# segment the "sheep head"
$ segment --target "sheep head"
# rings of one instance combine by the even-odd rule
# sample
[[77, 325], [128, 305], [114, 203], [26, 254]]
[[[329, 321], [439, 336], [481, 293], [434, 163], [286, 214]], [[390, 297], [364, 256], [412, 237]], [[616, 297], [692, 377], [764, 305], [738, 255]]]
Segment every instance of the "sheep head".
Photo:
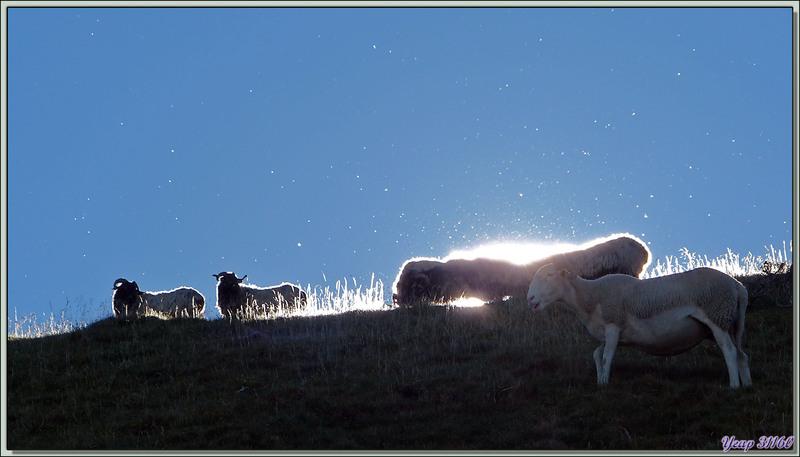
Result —
[[570, 284], [576, 277], [575, 273], [568, 268], [551, 263], [541, 267], [536, 273], [530, 285], [527, 296], [528, 303], [534, 311], [539, 311], [553, 303], [567, 297], [572, 286]]
[[238, 278], [235, 273], [231, 272], [220, 272], [222, 273], [212, 275], [219, 281], [218, 286], [224, 289], [233, 289], [238, 288], [239, 284], [241, 284], [246, 277], [247, 279], [247, 275], [243, 276], [242, 278]]
[[233, 313], [245, 304], [241, 302], [242, 298], [240, 292], [240, 285], [247, 276], [246, 275], [239, 279], [234, 272], [220, 272], [222, 273], [212, 275], [218, 280], [217, 287], [218, 306], [222, 314], [227, 316]]
[[420, 300], [429, 299], [427, 291], [431, 281], [428, 273], [433, 268], [442, 264], [442, 262], [426, 259], [420, 259], [418, 260], [410, 260], [404, 263], [393, 287], [394, 291], [393, 298], [394, 303], [404, 307]]
[[121, 320], [128, 320], [136, 318], [137, 312], [142, 303], [142, 294], [136, 281], [130, 282], [123, 278], [119, 278], [114, 283], [112, 290], [114, 290], [113, 299], [113, 310], [116, 317]]

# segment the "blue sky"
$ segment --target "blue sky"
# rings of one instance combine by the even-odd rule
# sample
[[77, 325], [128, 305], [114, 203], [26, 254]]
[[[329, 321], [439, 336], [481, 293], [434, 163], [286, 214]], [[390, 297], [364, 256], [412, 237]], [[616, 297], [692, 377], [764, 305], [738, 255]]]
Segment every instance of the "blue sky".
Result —
[[231, 270], [264, 287], [285, 281], [322, 286], [343, 278], [383, 279], [387, 293], [402, 261], [415, 256], [445, 256], [451, 251], [499, 241], [580, 243], [619, 232], [633, 233], [647, 243], [655, 258], [678, 254], [681, 247], [713, 258], [726, 252], [763, 254], [766, 246], [781, 247], [792, 238], [792, 8], [422, 8], [394, 9], [8, 8], [8, 304], [10, 313], [57, 313], [69, 303], [97, 308], [95, 319], [110, 315], [111, 286], [118, 276], [137, 281], [147, 291], [192, 285], [214, 305], [214, 273]]

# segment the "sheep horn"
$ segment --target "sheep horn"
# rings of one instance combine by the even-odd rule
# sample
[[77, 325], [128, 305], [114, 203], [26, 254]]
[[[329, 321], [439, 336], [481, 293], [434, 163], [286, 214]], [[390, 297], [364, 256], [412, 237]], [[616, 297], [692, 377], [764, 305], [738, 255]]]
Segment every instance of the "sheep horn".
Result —
[[121, 284], [122, 285], [128, 283], [128, 281], [124, 278], [118, 278], [114, 283], [112, 290], [115, 290], [119, 288]]

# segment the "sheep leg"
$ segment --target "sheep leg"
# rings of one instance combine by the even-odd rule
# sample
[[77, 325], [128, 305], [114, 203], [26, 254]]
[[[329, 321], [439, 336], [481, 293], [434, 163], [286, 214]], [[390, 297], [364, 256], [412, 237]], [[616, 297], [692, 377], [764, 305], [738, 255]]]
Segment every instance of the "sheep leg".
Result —
[[603, 345], [596, 349], [594, 355], [596, 366], [598, 370], [598, 384], [602, 386], [608, 385], [610, 374], [610, 367], [618, 344], [620, 331], [618, 327], [614, 325], [609, 325], [605, 327], [605, 340]]
[[602, 355], [605, 347], [605, 343], [604, 343], [597, 347], [593, 354], [593, 357], [596, 365], [597, 381], [598, 385], [602, 384], [602, 375], [603, 371], [602, 364]]
[[730, 386], [737, 389], [740, 385], [737, 357], [737, 349], [731, 339], [729, 334], [715, 325], [711, 327], [716, 341], [722, 350], [728, 369], [730, 380]]
[[737, 348], [737, 353], [738, 371], [741, 378], [741, 382], [743, 386], [748, 386], [752, 385], [752, 381], [749, 366], [749, 357], [739, 348]]
[[737, 323], [732, 327], [732, 337], [737, 349], [737, 358], [739, 374], [743, 386], [748, 386], [752, 385], [752, 381], [749, 366], [749, 357], [742, 351], [742, 341], [745, 329], [744, 326], [746, 314], [746, 309], [748, 301], [746, 289], [742, 289], [738, 297], [739, 313]]
[[742, 351], [742, 338], [744, 330], [743, 322], [744, 320], [744, 316], [740, 316], [740, 321], [734, 326], [734, 330], [730, 337], [735, 344], [737, 357], [738, 371], [743, 386], [748, 386], [752, 385], [752, 381], [749, 366], [749, 358], [747, 354]]
[[[700, 311], [691, 316], [709, 327], [712, 331], [715, 340], [722, 351], [728, 369], [730, 381], [730, 387], [735, 388], [740, 387], [739, 373], [738, 368], [737, 353], [738, 349], [734, 343], [729, 333], [718, 326], [710, 320], [704, 312]], [[749, 375], [749, 369], [747, 375]]]

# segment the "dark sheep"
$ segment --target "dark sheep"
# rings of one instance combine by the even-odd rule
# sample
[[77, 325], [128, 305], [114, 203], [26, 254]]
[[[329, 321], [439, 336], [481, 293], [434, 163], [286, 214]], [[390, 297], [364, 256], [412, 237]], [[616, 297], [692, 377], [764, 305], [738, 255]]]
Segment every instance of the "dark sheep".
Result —
[[143, 303], [142, 294], [136, 281], [130, 282], [123, 278], [119, 278], [113, 283], [112, 304], [114, 314], [116, 318], [123, 321], [134, 320], [138, 317], [138, 312]]
[[650, 252], [641, 241], [629, 235], [604, 238], [588, 244], [586, 248], [553, 255], [522, 265], [503, 260], [483, 258], [471, 259], [454, 259], [444, 262], [432, 259], [412, 259], [404, 264], [393, 288], [393, 300], [395, 304], [404, 307], [422, 303], [448, 303], [464, 297], [473, 297], [489, 302], [503, 299], [508, 296], [525, 297], [532, 278], [541, 266], [555, 262], [569, 266], [583, 279], [594, 279], [608, 274], [617, 273], [639, 277], [650, 260]]
[[121, 319], [129, 320], [145, 314], [151, 314], [169, 318], [176, 317], [204, 317], [205, 297], [198, 291], [189, 287], [182, 287], [166, 291], [149, 292], [140, 290], [136, 282], [130, 282], [123, 278], [118, 278], [114, 284], [114, 293], [112, 299], [115, 316]]
[[229, 318], [235, 316], [265, 316], [280, 310], [293, 310], [305, 307], [307, 303], [307, 294], [297, 286], [287, 283], [276, 286], [265, 288], [242, 284], [247, 275], [241, 278], [237, 277], [235, 273], [229, 272], [222, 272], [213, 276], [218, 279], [217, 288], [217, 307], [222, 315]]

